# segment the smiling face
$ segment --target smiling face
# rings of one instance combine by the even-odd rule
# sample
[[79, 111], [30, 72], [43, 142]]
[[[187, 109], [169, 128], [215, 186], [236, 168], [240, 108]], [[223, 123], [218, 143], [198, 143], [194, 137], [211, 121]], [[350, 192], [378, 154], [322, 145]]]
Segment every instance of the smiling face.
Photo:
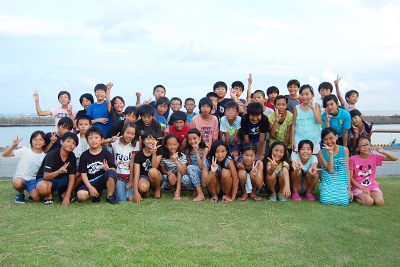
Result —
[[325, 108], [326, 112], [327, 112], [332, 115], [335, 115], [335, 117], [338, 113], [339, 112], [338, 107], [339, 105], [333, 100], [331, 100], [327, 102]]
[[358, 101], [358, 97], [359, 97], [357, 93], [353, 93], [349, 96], [351, 97], [346, 97], [346, 99], [350, 105], [353, 105], [357, 103]]
[[87, 138], [87, 142], [91, 148], [95, 149], [100, 147], [102, 142], [103, 142], [103, 137], [99, 134], [95, 132], [92, 132]]
[[182, 120], [176, 120], [172, 123], [174, 124], [175, 128], [178, 132], [182, 131], [185, 124], [186, 123]]
[[83, 96], [82, 102], [83, 103], [81, 103], [84, 109], [87, 110], [90, 105], [91, 103], [92, 105], [91, 101], [84, 97]]
[[219, 100], [220, 99], [224, 98], [227, 93], [227, 89], [225, 87], [221, 86], [215, 89], [214, 88], [214, 92], [218, 95]]
[[106, 92], [104, 90], [98, 89], [97, 91], [96, 89], [95, 96], [98, 101], [102, 101], [104, 100], [106, 96]]
[[352, 125], [353, 125], [357, 127], [363, 126], [362, 125], [362, 117], [361, 117], [357, 115], [351, 118]]
[[239, 98], [243, 92], [244, 89], [243, 88], [239, 86], [236, 86], [232, 89], [234, 89], [236, 93], [236, 97]]
[[221, 162], [226, 158], [227, 152], [227, 150], [225, 146], [221, 145], [217, 147], [215, 154], [215, 158], [219, 164]]
[[67, 94], [63, 94], [59, 96], [59, 101], [62, 106], [68, 105], [70, 101], [70, 99]]
[[172, 137], [168, 139], [165, 145], [168, 150], [168, 152], [169, 150], [171, 157], [173, 153], [177, 152], [179, 145], [179, 143], [177, 139], [173, 137]]
[[72, 138], [67, 138], [67, 139], [63, 141], [61, 139], [60, 143], [63, 149], [68, 152], [72, 152], [75, 148], [77, 144], [76, 143]]
[[248, 150], [247, 150], [242, 153], [241, 152], [242, 158], [242, 162], [244, 167], [247, 168], [251, 168], [253, 165], [254, 161], [256, 157], [256, 152], [254, 150], [250, 149]]
[[175, 112], [180, 110], [182, 106], [179, 100], [172, 100], [171, 103], [171, 108], [173, 112]]
[[256, 102], [258, 102], [262, 104], [263, 106], [266, 100], [265, 96], [264, 98], [262, 94], [263, 93], [258, 92], [256, 93], [254, 93], [253, 96], [253, 100]]
[[276, 161], [280, 161], [283, 157], [285, 152], [285, 148], [281, 145], [277, 145], [273, 147], [272, 151], [272, 155]]
[[229, 108], [224, 110], [224, 114], [228, 120], [229, 122], [230, 120], [230, 122], [235, 120], [238, 114], [238, 110], [235, 108]]
[[295, 96], [296, 96], [298, 91], [299, 91], [299, 87], [298, 86], [294, 84], [290, 84], [288, 88], [288, 90], [290, 94], [290, 95]]
[[286, 111], [287, 107], [286, 99], [279, 99], [278, 101], [277, 99], [275, 106], [275, 110], [278, 110], [279, 113], [282, 114]]
[[125, 122], [136, 122], [137, 118], [134, 112], [133, 112], [129, 114], [124, 114]]
[[305, 144], [304, 143], [299, 151], [299, 154], [301, 158], [301, 159], [305, 161], [305, 160], [309, 161], [308, 160], [311, 156], [313, 152], [310, 145], [306, 143]]
[[257, 124], [261, 119], [262, 118], [262, 114], [249, 114], [249, 119], [253, 124]]
[[332, 93], [333, 92], [329, 89], [325, 88], [320, 88], [319, 92], [321, 96], [321, 100], [322, 99], [326, 96]]
[[116, 98], [114, 104], [114, 106], [113, 106], [116, 112], [120, 114], [123, 112], [124, 106], [125, 105], [120, 98]]
[[358, 143], [358, 145], [356, 149], [360, 152], [361, 155], [369, 155], [370, 151], [371, 151], [371, 147], [370, 143], [368, 139], [362, 138]]
[[303, 103], [307, 104], [308, 103], [313, 99], [314, 95], [311, 91], [310, 88], [306, 87], [307, 88], [304, 88], [300, 94], [300, 99]]
[[150, 136], [146, 137], [143, 141], [143, 143], [144, 147], [145, 147], [149, 149], [155, 145], [157, 141], [153, 136]]
[[127, 127], [124, 132], [123, 137], [125, 143], [129, 143], [132, 142], [132, 141], [135, 137], [136, 133], [136, 129], [133, 127]]
[[160, 87], [157, 87], [155, 91], [154, 90], [153, 94], [155, 97], [156, 102], [160, 97], [165, 97], [165, 93], [166, 95], [164, 88]]
[[37, 136], [36, 136], [32, 139], [32, 143], [31, 144], [32, 148], [39, 149], [43, 149], [41, 148], [45, 145], [45, 141], [39, 133]]
[[192, 134], [188, 134], [187, 136], [189, 144], [189, 145], [193, 147], [195, 145], [201, 141], [201, 137], [194, 133], [190, 133]]
[[323, 139], [323, 143], [328, 146], [332, 148], [336, 145], [336, 141], [338, 140], [338, 135], [334, 135], [331, 131], [330, 133], [326, 135]]

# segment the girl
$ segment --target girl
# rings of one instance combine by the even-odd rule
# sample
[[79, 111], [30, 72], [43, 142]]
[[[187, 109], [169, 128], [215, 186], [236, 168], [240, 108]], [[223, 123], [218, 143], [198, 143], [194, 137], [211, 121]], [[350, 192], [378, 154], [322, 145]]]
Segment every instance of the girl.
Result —
[[125, 200], [133, 201], [134, 192], [133, 191], [133, 175], [130, 175], [130, 163], [134, 161], [134, 158], [137, 151], [139, 151], [140, 146], [138, 141], [138, 137], [136, 125], [132, 122], [126, 122], [123, 127], [121, 133], [121, 138], [112, 144], [112, 147], [115, 164], [117, 166], [116, 170], [117, 174], [117, 180], [115, 188], [116, 197], [117, 201], [127, 201]]
[[256, 158], [257, 150], [257, 146], [253, 143], [247, 143], [242, 146], [241, 152], [236, 164], [238, 171], [239, 184], [243, 194], [238, 200], [243, 201], [247, 200], [249, 192], [250, 194], [250, 198], [255, 201], [260, 201], [263, 199], [255, 194], [257, 188], [262, 188], [263, 184], [263, 163]]
[[268, 115], [270, 131], [269, 145], [276, 141], [280, 141], [284, 142], [287, 147], [291, 149], [291, 143], [290, 141], [292, 124], [293, 118], [293, 114], [287, 110], [288, 104], [288, 98], [282, 95], [278, 95], [275, 99], [274, 104], [275, 108], [275, 112]]
[[26, 189], [30, 195], [30, 198], [36, 201], [40, 201], [40, 197], [36, 190], [36, 175], [41, 165], [45, 155], [42, 150], [45, 145], [46, 141], [46, 136], [44, 132], [40, 131], [36, 131], [31, 134], [30, 141], [31, 147], [23, 147], [17, 150], [13, 151], [18, 145], [23, 138], [19, 139], [19, 138], [13, 140], [13, 144], [5, 150], [2, 154], [3, 157], [10, 157], [15, 156], [20, 159], [17, 166], [16, 172], [13, 178], [13, 185], [14, 189], [18, 192], [15, 199], [15, 203], [25, 203], [25, 199], [24, 190]]
[[218, 125], [218, 120], [216, 116], [211, 115], [211, 111], [213, 106], [211, 99], [207, 97], [201, 99], [199, 103], [200, 109], [200, 114], [193, 117], [190, 127], [193, 128], [197, 128], [200, 132], [205, 143], [210, 147], [213, 142], [218, 139], [219, 130]]
[[321, 134], [321, 138], [323, 142], [323, 149], [318, 152], [319, 159], [322, 164], [322, 174], [321, 183], [319, 188], [320, 194], [320, 200], [322, 204], [345, 205], [349, 205], [349, 199], [352, 200], [352, 194], [350, 188], [350, 176], [348, 167], [349, 165], [349, 153], [347, 148], [339, 145], [336, 143], [338, 139], [338, 134], [334, 128], [328, 127], [323, 130]]
[[[275, 141], [271, 146], [264, 160], [264, 164], [265, 183], [268, 189], [271, 193], [269, 200], [275, 202], [278, 200], [282, 202], [287, 201], [291, 194], [290, 190], [289, 171], [289, 161], [287, 149], [284, 143], [280, 141]], [[275, 192], [278, 191], [278, 194]]]
[[214, 203], [218, 202], [218, 194], [223, 193], [222, 199], [222, 203], [226, 203], [231, 202], [235, 199], [238, 187], [238, 177], [235, 164], [230, 154], [228, 145], [224, 141], [220, 140], [216, 140], [212, 145], [210, 150], [203, 165], [202, 174], [202, 185], [207, 188], [211, 195], [211, 199], [210, 201]]
[[356, 145], [359, 155], [355, 155], [350, 158], [350, 177], [352, 186], [351, 189], [355, 199], [360, 204], [370, 206], [374, 205], [379, 206], [384, 205], [384, 201], [382, 192], [380, 189], [378, 184], [375, 180], [376, 170], [376, 166], [381, 166], [383, 161], [397, 161], [398, 157], [384, 150], [380, 147], [376, 147], [372, 146], [372, 148], [381, 154], [370, 153], [371, 149], [370, 141], [364, 136], [359, 136], [356, 141]]
[[306, 199], [311, 201], [315, 201], [317, 199], [311, 194], [318, 182], [318, 175], [317, 170], [318, 160], [316, 156], [312, 155], [313, 151], [313, 143], [309, 140], [302, 140], [298, 145], [299, 154], [293, 153], [291, 156], [293, 171], [290, 176], [291, 182], [292, 194], [291, 198], [295, 201], [302, 201], [302, 200], [299, 194], [305, 194]]
[[188, 164], [187, 169], [188, 175], [183, 176], [182, 182], [190, 188], [194, 185], [197, 195], [192, 202], [201, 202], [205, 200], [204, 194], [201, 185], [202, 171], [203, 167], [203, 163], [208, 153], [209, 149], [208, 147], [202, 139], [200, 131], [194, 128], [189, 130], [187, 137], [186, 151], [185, 152], [188, 157]]
[[294, 111], [293, 115], [292, 134], [292, 147], [293, 151], [298, 151], [297, 147], [299, 142], [307, 139], [313, 142], [314, 146], [313, 154], [317, 154], [319, 150], [320, 135], [321, 113], [320, 107], [318, 103], [313, 104], [314, 93], [313, 89], [310, 85], [306, 84], [300, 87], [300, 99], [302, 102], [302, 104], [296, 105]]
[[180, 200], [183, 198], [180, 196], [181, 188], [181, 180], [184, 175], [187, 175], [187, 159], [186, 155], [180, 152], [179, 141], [178, 137], [174, 134], [169, 134], [165, 136], [164, 143], [164, 154], [161, 160], [160, 167], [161, 165], [161, 173], [167, 175], [168, 180], [171, 186], [176, 186], [175, 195], [173, 200]]
[[86, 115], [86, 112], [89, 106], [93, 103], [94, 103], [94, 99], [92, 95], [90, 93], [86, 93], [82, 95], [81, 95], [79, 99], [80, 104], [82, 105], [84, 109], [77, 112], [76, 118], [75, 123], [75, 125], [77, 125], [77, 121], [82, 115]]
[[350, 130], [349, 135], [349, 141], [348, 145], [349, 153], [349, 157], [359, 154], [359, 152], [356, 148], [356, 141], [358, 137], [363, 136], [367, 137], [368, 140], [371, 140], [371, 138], [373, 130], [372, 124], [363, 120], [363, 117], [360, 111], [356, 110], [355, 110], [350, 111], [350, 112], [352, 127]]
[[111, 123], [113, 123], [121, 119], [123, 119], [124, 115], [123, 116], [123, 111], [125, 104], [124, 99], [120, 96], [115, 96], [110, 102], [110, 93], [112, 86], [113, 88], [113, 83], [108, 83], [107, 86], [106, 99], [108, 114]]
[[133, 200], [138, 203], [143, 200], [140, 193], [144, 193], [144, 197], [150, 197], [149, 190], [152, 185], [155, 189], [154, 198], [158, 199], [161, 198], [161, 190], [160, 185], [162, 181], [162, 175], [158, 169], [163, 153], [163, 149], [157, 143], [157, 137], [154, 131], [150, 130], [145, 132], [141, 137], [143, 141], [142, 140], [142, 145], [143, 149], [137, 152], [134, 158], [134, 176], [133, 185], [134, 193]]

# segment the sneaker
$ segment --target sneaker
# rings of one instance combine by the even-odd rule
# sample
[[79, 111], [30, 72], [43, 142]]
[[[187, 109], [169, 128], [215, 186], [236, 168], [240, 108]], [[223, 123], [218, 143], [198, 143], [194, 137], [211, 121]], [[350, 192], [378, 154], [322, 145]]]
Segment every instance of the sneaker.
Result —
[[107, 202], [113, 205], [118, 204], [120, 203], [112, 196], [108, 196], [110, 197], [107, 197], [106, 202]]
[[30, 195], [28, 198], [28, 201], [34, 201], [34, 200]]
[[298, 193], [294, 193], [291, 197], [292, 200], [295, 201], [302, 201], [302, 199]]
[[92, 203], [96, 203], [100, 202], [100, 196], [96, 197], [93, 197], [92, 199]]
[[48, 199], [44, 201], [45, 206], [46, 205], [50, 205], [54, 204], [53, 200], [52, 199]]
[[79, 200], [77, 198], [73, 197], [71, 197], [70, 200], [71, 203], [75, 202], [79, 202]]
[[15, 203], [17, 203], [21, 204], [25, 203], [25, 195], [23, 194], [17, 194], [15, 198]]
[[316, 201], [316, 198], [311, 194], [313, 193], [307, 193], [305, 197], [307, 198], [305, 199], [308, 199], [310, 201]]

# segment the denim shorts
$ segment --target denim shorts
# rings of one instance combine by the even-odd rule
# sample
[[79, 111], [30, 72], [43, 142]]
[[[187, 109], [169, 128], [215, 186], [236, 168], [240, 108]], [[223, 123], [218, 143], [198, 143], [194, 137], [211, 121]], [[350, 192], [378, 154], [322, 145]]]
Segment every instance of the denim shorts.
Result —
[[130, 181], [125, 181], [117, 180], [115, 188], [115, 193], [117, 201], [127, 201], [127, 198], [135, 196], [134, 195], [134, 191], [132, 187], [129, 191], [126, 190], [126, 186], [129, 182]]
[[23, 189], [28, 191], [29, 194], [32, 190], [36, 188], [36, 185], [37, 181], [35, 180], [26, 180], [22, 178], [19, 179], [22, 179], [24, 181], [23, 188]]

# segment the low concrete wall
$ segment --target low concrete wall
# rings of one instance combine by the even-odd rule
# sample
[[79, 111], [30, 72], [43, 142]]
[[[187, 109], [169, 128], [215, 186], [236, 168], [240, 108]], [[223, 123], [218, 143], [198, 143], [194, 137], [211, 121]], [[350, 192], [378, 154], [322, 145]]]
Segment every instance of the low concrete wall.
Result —
[[395, 115], [393, 116], [363, 116], [366, 121], [376, 124], [400, 124], [400, 117], [399, 115]]
[[54, 117], [1, 117], [0, 120], [0, 127], [21, 126], [50, 126], [54, 125]]

